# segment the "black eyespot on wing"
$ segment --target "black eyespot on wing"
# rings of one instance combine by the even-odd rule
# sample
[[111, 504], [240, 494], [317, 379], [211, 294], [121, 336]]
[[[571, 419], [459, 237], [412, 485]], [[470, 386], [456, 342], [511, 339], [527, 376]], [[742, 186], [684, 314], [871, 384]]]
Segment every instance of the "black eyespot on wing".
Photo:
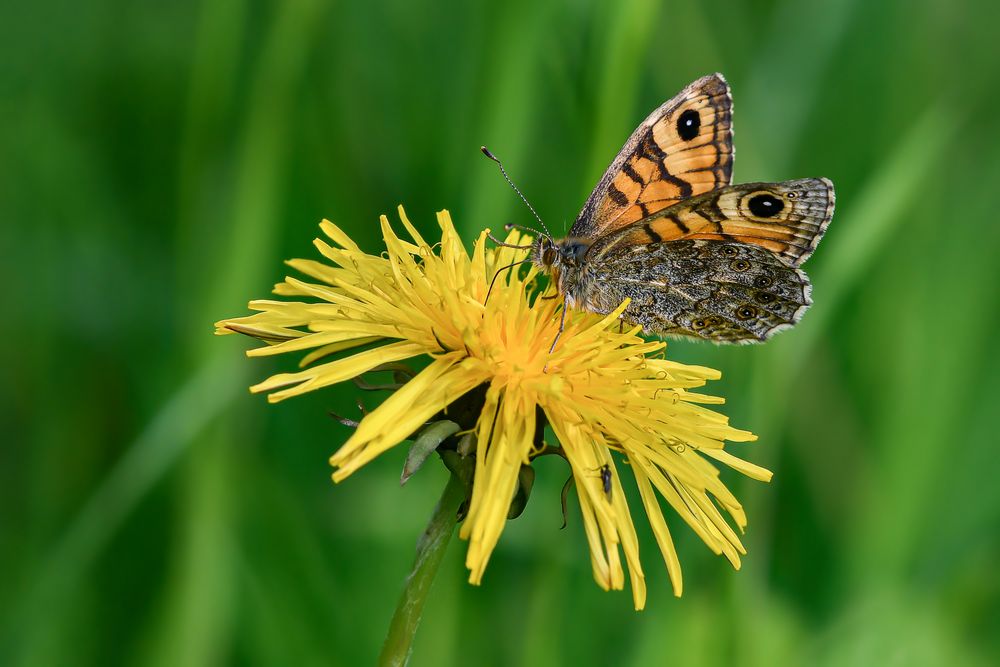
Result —
[[735, 247], [730, 245], [722, 246], [722, 253], [728, 256], [733, 256], [737, 255], [739, 251]]
[[784, 207], [784, 202], [771, 194], [762, 194], [751, 197], [748, 203], [749, 210], [754, 216], [763, 218], [772, 217], [780, 213]]
[[775, 298], [774, 295], [768, 292], [758, 292], [755, 294], [755, 298], [759, 303], [766, 304], [774, 301]]
[[752, 306], [748, 305], [742, 305], [737, 308], [736, 314], [739, 319], [744, 320], [749, 320], [754, 318], [757, 316], [758, 312], [756, 308]]
[[751, 264], [747, 260], [739, 259], [730, 263], [731, 269], [736, 272], [744, 272], [751, 268]]
[[690, 141], [699, 135], [701, 122], [700, 115], [695, 109], [688, 109], [681, 114], [677, 121], [677, 132], [681, 139], [685, 141]]
[[756, 277], [753, 282], [754, 286], [761, 288], [766, 288], [772, 286], [773, 282], [771, 278], [767, 276], [762, 275]]

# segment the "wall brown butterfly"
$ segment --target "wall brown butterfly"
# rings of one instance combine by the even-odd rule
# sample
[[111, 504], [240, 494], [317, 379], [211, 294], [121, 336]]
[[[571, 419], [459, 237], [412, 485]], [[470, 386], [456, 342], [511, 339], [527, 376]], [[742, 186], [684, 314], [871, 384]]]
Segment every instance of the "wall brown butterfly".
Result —
[[650, 333], [683, 336], [728, 343], [758, 343], [798, 322], [811, 303], [809, 279], [799, 267], [812, 254], [833, 216], [834, 184], [825, 178], [733, 185], [732, 101], [728, 84], [719, 73], [698, 79], [654, 111], [635, 130], [594, 189], [565, 239], [556, 240], [549, 234], [540, 234], [530, 247], [530, 260], [553, 278], [564, 300], [563, 319], [568, 306], [606, 315], [630, 298], [622, 317]]

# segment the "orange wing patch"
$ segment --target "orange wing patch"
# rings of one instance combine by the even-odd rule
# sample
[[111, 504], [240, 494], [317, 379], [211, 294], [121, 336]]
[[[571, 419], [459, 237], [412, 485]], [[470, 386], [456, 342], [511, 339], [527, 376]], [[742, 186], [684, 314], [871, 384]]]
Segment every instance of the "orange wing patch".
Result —
[[626, 226], [687, 198], [730, 184], [733, 159], [731, 122], [732, 106], [728, 85], [720, 74], [714, 74], [694, 82], [651, 114], [633, 133], [592, 193], [569, 233], [573, 237], [594, 238]]
[[788, 265], [797, 267], [811, 255], [832, 218], [835, 198], [833, 183], [825, 179], [803, 179], [774, 184], [755, 183], [730, 186], [677, 203], [647, 218], [639, 219], [616, 234], [601, 239], [592, 246], [588, 256], [602, 256], [616, 248], [685, 239], [725, 240], [764, 247], [778, 256]]

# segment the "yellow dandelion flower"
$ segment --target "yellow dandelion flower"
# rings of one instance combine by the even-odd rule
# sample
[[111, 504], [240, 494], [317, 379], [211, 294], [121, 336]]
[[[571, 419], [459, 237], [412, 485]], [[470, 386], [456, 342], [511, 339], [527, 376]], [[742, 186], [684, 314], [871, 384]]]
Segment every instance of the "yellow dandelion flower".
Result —
[[[263, 340], [269, 345], [248, 352], [249, 357], [308, 351], [298, 372], [278, 374], [250, 388], [275, 402], [353, 378], [391, 362], [426, 356], [431, 362], [360, 421], [353, 435], [331, 458], [334, 482], [343, 480], [378, 455], [406, 439], [472, 389], [486, 388], [472, 435], [474, 472], [468, 511], [458, 535], [469, 542], [466, 561], [472, 583], [479, 583], [504, 527], [522, 468], [541, 453], [535, 441], [538, 414], [543, 415], [572, 471], [597, 583], [606, 590], [624, 588], [623, 553], [637, 610], [644, 606], [646, 591], [635, 528], [612, 451], [619, 452], [630, 468], [677, 595], [682, 591], [681, 569], [660, 504], [661, 496], [716, 554], [723, 554], [737, 569], [745, 550], [736, 531], [722, 515], [721, 507], [740, 531], [747, 525], [743, 508], [719, 478], [718, 462], [759, 480], [769, 480], [770, 473], [725, 451], [725, 441], [752, 441], [755, 435], [729, 426], [726, 417], [702, 406], [723, 400], [690, 391], [721, 375], [713, 369], [684, 365], [662, 358], [663, 342], [642, 340], [638, 328], [622, 332], [619, 316], [626, 304], [607, 316], [570, 311], [557, 347], [548, 353], [559, 328], [559, 299], [542, 299], [536, 270], [510, 271], [497, 281], [487, 301], [487, 291], [498, 268], [526, 258], [525, 250], [486, 247], [486, 231], [479, 236], [470, 258], [445, 210], [437, 215], [442, 234], [439, 247], [425, 242], [400, 208], [400, 218], [412, 242], [398, 237], [384, 215], [380, 225], [387, 250], [380, 257], [365, 253], [336, 225], [323, 220], [321, 229], [333, 243], [317, 238], [315, 245], [329, 263], [299, 259], [288, 263], [314, 282], [289, 277], [275, 287], [276, 294], [302, 301], [252, 301], [249, 307], [257, 314], [217, 322], [217, 334], [240, 332]], [[329, 356], [362, 346], [365, 350], [320, 363]], [[506, 240], [513, 245], [528, 241], [514, 231]]]

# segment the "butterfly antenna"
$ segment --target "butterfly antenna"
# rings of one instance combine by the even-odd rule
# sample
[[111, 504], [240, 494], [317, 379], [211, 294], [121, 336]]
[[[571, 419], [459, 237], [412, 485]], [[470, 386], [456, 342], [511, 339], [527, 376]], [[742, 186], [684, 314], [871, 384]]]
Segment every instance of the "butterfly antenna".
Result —
[[[507, 243], [497, 238], [490, 232], [487, 233], [488, 238], [492, 241], [498, 246], [512, 248], [521, 250], [528, 249], [532, 249], [533, 245], [530, 244], [526, 245], [516, 245]], [[505, 227], [509, 229], [509, 227]]]
[[552, 238], [552, 234], [549, 232], [547, 227], [535, 210], [522, 193], [516, 186], [509, 177], [503, 166], [501, 161], [485, 146], [481, 146], [481, 152], [488, 158], [497, 163], [504, 178], [526, 205], [545, 231], [546, 235]]

